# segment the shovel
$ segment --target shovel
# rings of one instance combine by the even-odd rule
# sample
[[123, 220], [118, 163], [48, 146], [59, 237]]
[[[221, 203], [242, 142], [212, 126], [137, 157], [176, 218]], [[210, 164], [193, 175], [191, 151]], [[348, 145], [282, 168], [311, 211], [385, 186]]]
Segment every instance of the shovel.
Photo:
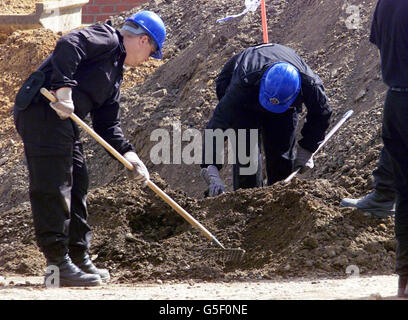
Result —
[[[312, 157], [321, 149], [336, 131], [342, 126], [344, 122], [350, 118], [354, 112], [353, 110], [348, 110], [350, 111], [346, 112], [342, 118], [332, 129], [325, 137], [323, 141], [319, 146], [317, 150], [312, 154]], [[286, 183], [290, 182], [299, 172], [302, 168], [300, 166], [299, 168], [290, 174], [284, 181]]]
[[[180, 206], [170, 197], [155, 184], [150, 180], [145, 184], [160, 197], [188, 222], [193, 226], [200, 230], [205, 237], [216, 244], [216, 245], [222, 249], [209, 248], [203, 250], [208, 250], [216, 255], [217, 258], [223, 261], [240, 261], [245, 253], [245, 250], [239, 248], [235, 249], [230, 249], [226, 248], [199, 222]], [[133, 170], [133, 165], [111, 146], [91, 128], [76, 115], [73, 112], [70, 116], [70, 118], [86, 131], [99, 143], [107, 150], [129, 170]], [[52, 102], [56, 102], [57, 100], [54, 95], [45, 88], [41, 88], [40, 91], [44, 96]]]

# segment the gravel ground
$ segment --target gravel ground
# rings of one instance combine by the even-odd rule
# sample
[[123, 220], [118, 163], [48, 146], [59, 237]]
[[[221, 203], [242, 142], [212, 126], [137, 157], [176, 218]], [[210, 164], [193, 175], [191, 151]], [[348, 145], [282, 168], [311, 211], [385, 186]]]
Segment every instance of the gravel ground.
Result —
[[15, 276], [5, 277], [4, 286], [0, 287], [0, 300], [338, 300], [356, 299], [371, 300], [396, 300], [397, 282], [397, 276], [391, 275], [389, 276], [354, 277], [340, 279], [301, 279], [281, 281], [221, 282], [197, 282], [193, 281], [179, 282], [142, 282], [130, 285], [114, 284], [91, 288], [58, 288], [48, 289], [42, 286], [43, 277], [27, 277]]

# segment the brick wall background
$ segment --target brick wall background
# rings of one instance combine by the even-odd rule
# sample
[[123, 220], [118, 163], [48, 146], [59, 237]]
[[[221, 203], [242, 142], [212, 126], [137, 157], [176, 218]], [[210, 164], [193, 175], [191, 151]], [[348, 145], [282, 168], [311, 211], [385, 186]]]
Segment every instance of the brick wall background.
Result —
[[112, 16], [124, 11], [126, 11], [146, 2], [150, 0], [89, 0], [89, 3], [82, 8], [82, 23], [86, 24], [90, 24], [99, 21], [103, 21]]

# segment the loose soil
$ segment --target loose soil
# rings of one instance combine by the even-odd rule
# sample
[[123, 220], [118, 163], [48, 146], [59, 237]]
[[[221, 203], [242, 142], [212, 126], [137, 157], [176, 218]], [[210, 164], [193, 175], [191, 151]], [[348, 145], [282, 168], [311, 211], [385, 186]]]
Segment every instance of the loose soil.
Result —
[[[222, 173], [229, 192], [215, 198], [203, 198], [204, 184], [199, 175], [199, 165], [152, 164], [149, 154], [155, 142], [150, 139], [153, 129], [166, 128], [173, 134], [173, 126], [180, 124], [182, 131], [190, 128], [203, 129], [216, 104], [214, 80], [224, 63], [233, 55], [248, 46], [262, 42], [259, 13], [253, 13], [227, 23], [215, 24], [216, 19], [242, 11], [243, 0], [217, 1], [176, 0], [172, 1], [154, 1], [112, 18], [118, 28], [126, 16], [143, 8], [158, 12], [166, 23], [168, 31], [163, 64], [155, 62], [144, 69], [140, 82], [129, 82], [122, 92], [122, 128], [153, 175], [151, 179], [200, 222], [228, 248], [241, 248], [247, 251], [242, 261], [223, 261], [202, 249], [214, 246], [149, 189], [144, 189], [126, 179], [122, 165], [112, 160], [100, 146], [84, 133], [83, 139], [91, 180], [91, 190], [89, 194], [89, 221], [94, 232], [91, 251], [95, 263], [110, 270], [115, 285], [126, 285], [159, 280], [165, 283], [187, 281], [233, 282], [238, 281], [277, 281], [303, 278], [322, 279], [347, 277], [346, 271], [353, 270], [364, 276], [392, 275], [395, 261], [394, 219], [390, 218], [381, 220], [365, 215], [360, 211], [338, 207], [342, 198], [363, 195], [372, 189], [371, 171], [375, 168], [381, 146], [381, 118], [385, 88], [381, 81], [377, 50], [368, 42], [368, 32], [375, 1], [349, 1], [360, 8], [360, 29], [348, 30], [344, 22], [348, 17], [340, 0], [327, 2], [274, 0], [268, 2], [269, 40], [293, 47], [323, 79], [334, 112], [333, 125], [351, 108], [356, 112], [315, 158], [316, 168], [310, 173], [297, 177], [288, 185], [281, 183], [262, 188], [231, 191], [231, 168], [227, 164]], [[54, 35], [41, 56], [34, 54], [27, 41], [22, 41], [20, 50], [16, 44], [25, 32], [16, 31], [0, 48], [9, 55], [0, 70], [22, 71], [0, 82], [2, 92], [1, 116], [6, 128], [1, 132], [0, 177], [3, 182], [0, 187], [0, 273], [41, 277], [45, 267], [44, 260], [35, 243], [30, 208], [27, 196], [27, 177], [21, 145], [13, 130], [9, 113], [15, 91], [29, 72], [26, 62], [33, 59], [32, 70], [51, 50], [59, 35]], [[14, 65], [5, 63], [21, 53], [21, 58]], [[48, 38], [45, 30], [30, 31]], [[43, 47], [42, 42], [33, 41], [32, 48]], [[15, 85], [8, 79], [16, 79]]]
[[15, 15], [13, 14], [23, 15], [30, 14], [35, 12], [36, 3], [46, 2], [52, 0], [0, 0], [0, 14], [7, 15]]

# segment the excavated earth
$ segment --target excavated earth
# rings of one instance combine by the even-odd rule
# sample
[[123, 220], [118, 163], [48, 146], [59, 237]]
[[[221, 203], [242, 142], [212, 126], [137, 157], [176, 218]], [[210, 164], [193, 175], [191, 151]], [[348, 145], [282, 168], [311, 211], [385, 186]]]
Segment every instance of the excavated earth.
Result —
[[[205, 184], [201, 181], [199, 164], [152, 164], [150, 152], [157, 142], [150, 138], [154, 129], [168, 129], [173, 138], [173, 127], [203, 129], [217, 103], [214, 80], [225, 62], [233, 55], [248, 46], [262, 42], [262, 32], [259, 13], [251, 13], [239, 19], [217, 24], [216, 19], [243, 11], [243, 1], [176, 0], [172, 1], [153, 1], [112, 18], [114, 25], [119, 28], [126, 16], [143, 8], [155, 11], [164, 19], [168, 29], [164, 63], [153, 62], [143, 71], [134, 70], [142, 75], [142, 81], [128, 81], [122, 93], [122, 125], [125, 133], [152, 174], [152, 180], [201, 223], [227, 247], [246, 249], [243, 261], [225, 261], [206, 248], [215, 248], [206, 238], [190, 225], [148, 188], [142, 188], [126, 179], [122, 165], [113, 160], [90, 138], [84, 134], [83, 138], [91, 181], [89, 197], [89, 220], [94, 232], [91, 251], [94, 260], [99, 266], [108, 267], [116, 283], [129, 283], [144, 280], [250, 280], [307, 277], [311, 278], [344, 277], [351, 266], [357, 267], [361, 275], [392, 275], [395, 257], [394, 218], [378, 219], [365, 215], [361, 211], [338, 207], [342, 198], [363, 195], [372, 189], [372, 171], [375, 167], [381, 147], [381, 121], [385, 87], [381, 81], [378, 54], [368, 40], [369, 28], [375, 0], [360, 1], [274, 0], [268, 1], [269, 40], [293, 47], [323, 79], [333, 110], [333, 125], [351, 108], [355, 114], [333, 137], [315, 158], [315, 170], [296, 178], [289, 184], [278, 183], [268, 187], [231, 192], [231, 167], [226, 164], [223, 173], [229, 192], [215, 198], [203, 198]], [[27, 176], [21, 142], [14, 132], [10, 113], [13, 97], [19, 85], [50, 51], [59, 35], [43, 30], [15, 32], [0, 45], [2, 78], [0, 82], [2, 127], [0, 134], [1, 147], [0, 166], [0, 272], [27, 275], [42, 275], [45, 267], [44, 260], [35, 243], [30, 208], [27, 195]], [[359, 9], [358, 29], [347, 29], [346, 23], [350, 16], [345, 9], [348, 5], [357, 5]]]
[[49, 1], [51, 0], [1, 0], [0, 5], [0, 14], [10, 15], [14, 15], [16, 14], [20, 15], [29, 14], [33, 13], [35, 10], [36, 3]]

